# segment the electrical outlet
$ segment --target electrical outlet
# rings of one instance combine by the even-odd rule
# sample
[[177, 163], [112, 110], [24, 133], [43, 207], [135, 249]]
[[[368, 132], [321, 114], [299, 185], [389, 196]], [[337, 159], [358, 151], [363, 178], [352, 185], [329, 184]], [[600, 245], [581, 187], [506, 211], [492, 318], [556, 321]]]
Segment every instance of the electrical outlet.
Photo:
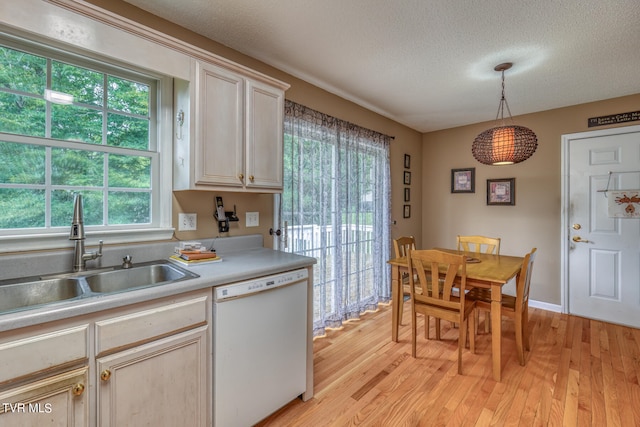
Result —
[[197, 214], [193, 213], [187, 214], [183, 213], [179, 213], [179, 218], [178, 231], [193, 231], [197, 229]]
[[246, 215], [246, 227], [255, 227], [259, 226], [259, 212], [247, 212]]

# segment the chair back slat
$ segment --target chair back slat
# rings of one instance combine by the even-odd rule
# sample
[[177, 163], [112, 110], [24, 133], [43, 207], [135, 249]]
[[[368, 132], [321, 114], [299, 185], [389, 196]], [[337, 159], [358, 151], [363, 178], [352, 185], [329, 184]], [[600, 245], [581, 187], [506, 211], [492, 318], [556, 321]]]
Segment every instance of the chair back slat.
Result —
[[457, 235], [457, 249], [466, 252], [494, 254], [500, 255], [500, 243], [502, 239], [477, 235], [465, 236]]

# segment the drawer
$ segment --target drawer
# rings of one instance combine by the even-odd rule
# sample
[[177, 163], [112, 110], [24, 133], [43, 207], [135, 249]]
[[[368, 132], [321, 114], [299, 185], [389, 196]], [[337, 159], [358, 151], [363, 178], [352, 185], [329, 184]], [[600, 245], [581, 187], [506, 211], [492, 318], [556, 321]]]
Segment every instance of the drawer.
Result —
[[79, 326], [50, 332], [0, 344], [0, 383], [28, 375], [51, 370], [59, 366], [88, 359], [88, 325]]
[[97, 345], [96, 352], [98, 356], [112, 350], [118, 350], [192, 328], [198, 326], [206, 324], [208, 318], [207, 313], [209, 309], [208, 297], [204, 296], [197, 298], [156, 307], [96, 322], [96, 341]]

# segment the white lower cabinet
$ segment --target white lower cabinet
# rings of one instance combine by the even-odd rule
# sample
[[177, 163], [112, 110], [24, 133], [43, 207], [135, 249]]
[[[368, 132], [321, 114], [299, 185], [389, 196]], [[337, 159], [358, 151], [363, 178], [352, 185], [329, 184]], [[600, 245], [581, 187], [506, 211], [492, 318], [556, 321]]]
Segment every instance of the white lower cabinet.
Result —
[[111, 316], [102, 318], [95, 322], [96, 348], [96, 366], [93, 380], [96, 387], [97, 422], [100, 427], [145, 426], [205, 426], [210, 419], [211, 379], [211, 352], [207, 337], [212, 310], [211, 305], [211, 290], [174, 298], [167, 302], [148, 303], [116, 312]]
[[74, 427], [89, 426], [88, 367], [84, 367], [63, 373], [25, 383], [0, 393], [0, 425], [4, 427], [22, 427], [61, 426]]
[[97, 359], [96, 372], [98, 417], [99, 425], [104, 427], [139, 426], [205, 426], [207, 421], [207, 405], [206, 326], [191, 330], [108, 356]]
[[89, 338], [90, 325], [85, 322], [75, 322], [64, 322], [49, 326], [38, 326], [0, 333], [0, 426], [18, 427], [51, 425], [56, 426], [89, 426], [89, 384], [88, 380], [89, 360]]
[[54, 322], [0, 333], [0, 426], [97, 426], [101, 427], [176, 426], [211, 426], [212, 399], [211, 348], [211, 288]]

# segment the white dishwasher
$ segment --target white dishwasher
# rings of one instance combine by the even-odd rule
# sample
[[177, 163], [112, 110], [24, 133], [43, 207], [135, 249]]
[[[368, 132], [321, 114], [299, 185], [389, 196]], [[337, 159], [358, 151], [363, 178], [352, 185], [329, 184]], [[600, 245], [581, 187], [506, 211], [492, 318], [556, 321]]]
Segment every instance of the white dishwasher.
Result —
[[306, 268], [214, 288], [213, 344], [214, 374], [213, 415], [215, 427], [248, 427], [263, 419], [303, 393], [306, 387], [307, 311], [308, 272]]

